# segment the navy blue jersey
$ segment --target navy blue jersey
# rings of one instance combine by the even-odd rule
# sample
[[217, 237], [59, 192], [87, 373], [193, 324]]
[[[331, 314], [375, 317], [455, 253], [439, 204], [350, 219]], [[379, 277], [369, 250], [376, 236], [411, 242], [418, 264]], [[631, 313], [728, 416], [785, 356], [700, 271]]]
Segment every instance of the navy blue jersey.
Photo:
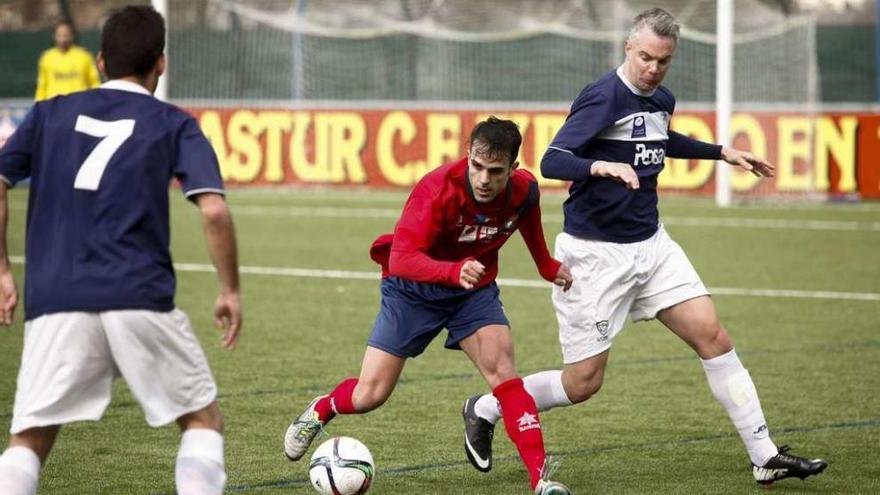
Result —
[[[569, 198], [564, 203], [564, 231], [574, 236], [612, 242], [636, 242], [652, 237], [659, 224], [657, 205], [657, 177], [663, 168], [665, 156], [688, 158], [720, 158], [720, 147], [693, 140], [669, 130], [669, 123], [675, 107], [675, 98], [669, 90], [662, 86], [651, 92], [644, 92], [629, 83], [619, 67], [585, 87], [572, 105], [570, 114], [552, 142], [541, 163], [542, 174], [546, 177], [572, 181]], [[640, 189], [628, 190], [624, 183], [608, 178], [590, 176], [590, 165], [597, 160], [631, 164], [639, 179]]]
[[11, 185], [31, 177], [27, 220], [25, 286], [25, 317], [29, 320], [44, 314], [71, 311], [100, 311], [120, 309], [143, 309], [169, 312], [174, 306], [175, 279], [169, 247], [169, 184], [175, 176], [187, 198], [205, 192], [224, 192], [216, 155], [192, 116], [153, 97], [143, 87], [124, 81], [111, 81], [99, 88], [37, 103], [0, 152], [0, 179]]

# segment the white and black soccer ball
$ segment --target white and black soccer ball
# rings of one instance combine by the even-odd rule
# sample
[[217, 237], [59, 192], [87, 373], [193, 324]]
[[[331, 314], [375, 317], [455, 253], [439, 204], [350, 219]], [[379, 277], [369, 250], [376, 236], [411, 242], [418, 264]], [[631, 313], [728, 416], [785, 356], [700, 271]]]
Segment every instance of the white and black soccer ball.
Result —
[[309, 469], [309, 475], [313, 486], [320, 493], [326, 495], [360, 495], [366, 493], [374, 480], [375, 472], [375, 467], [371, 453], [365, 445], [356, 439], [348, 437], [335, 437], [324, 442], [316, 449], [312, 456]]

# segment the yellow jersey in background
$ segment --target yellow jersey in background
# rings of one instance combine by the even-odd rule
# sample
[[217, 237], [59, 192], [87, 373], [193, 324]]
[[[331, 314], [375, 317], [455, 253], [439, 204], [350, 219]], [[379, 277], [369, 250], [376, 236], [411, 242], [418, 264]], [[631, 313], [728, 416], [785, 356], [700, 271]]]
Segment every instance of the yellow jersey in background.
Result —
[[37, 86], [35, 100], [39, 101], [51, 98], [58, 95], [63, 95], [96, 87], [100, 84], [100, 80], [94, 59], [88, 51], [81, 47], [73, 45], [65, 53], [57, 48], [47, 49], [39, 59], [38, 68]]

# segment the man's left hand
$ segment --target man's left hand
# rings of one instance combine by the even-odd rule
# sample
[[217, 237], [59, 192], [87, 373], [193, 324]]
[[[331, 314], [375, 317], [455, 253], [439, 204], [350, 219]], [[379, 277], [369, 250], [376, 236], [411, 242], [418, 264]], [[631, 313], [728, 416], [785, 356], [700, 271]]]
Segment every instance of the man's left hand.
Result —
[[774, 173], [775, 167], [766, 160], [749, 152], [737, 150], [726, 146], [721, 149], [721, 159], [732, 165], [739, 166], [755, 175], [759, 177], [773, 177]]

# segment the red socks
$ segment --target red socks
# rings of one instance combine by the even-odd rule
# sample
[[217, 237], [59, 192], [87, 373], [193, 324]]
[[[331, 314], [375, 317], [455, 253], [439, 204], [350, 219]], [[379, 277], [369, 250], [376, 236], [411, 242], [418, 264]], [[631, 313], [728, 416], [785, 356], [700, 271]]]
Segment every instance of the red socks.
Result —
[[[537, 485], [546, 458], [541, 427], [537, 407], [533, 398], [525, 389], [521, 378], [513, 378], [498, 385], [492, 392], [500, 403], [506, 431], [516, 447], [529, 475], [532, 488]], [[330, 394], [320, 399], [314, 406], [319, 420], [325, 423], [329, 422], [337, 414], [356, 414], [353, 404], [353, 392], [358, 382], [358, 378], [349, 378], [340, 382]]]
[[513, 378], [502, 383], [493, 390], [494, 395], [500, 403], [505, 427], [508, 435], [515, 445], [524, 464], [529, 474], [532, 489], [537, 485], [546, 457], [537, 407], [533, 397], [526, 392], [521, 378]]
[[326, 423], [330, 421], [337, 414], [356, 414], [353, 404], [353, 392], [358, 382], [358, 378], [348, 378], [339, 383], [332, 392], [318, 401], [315, 405], [315, 410], [318, 414], [318, 418], [321, 422]]

